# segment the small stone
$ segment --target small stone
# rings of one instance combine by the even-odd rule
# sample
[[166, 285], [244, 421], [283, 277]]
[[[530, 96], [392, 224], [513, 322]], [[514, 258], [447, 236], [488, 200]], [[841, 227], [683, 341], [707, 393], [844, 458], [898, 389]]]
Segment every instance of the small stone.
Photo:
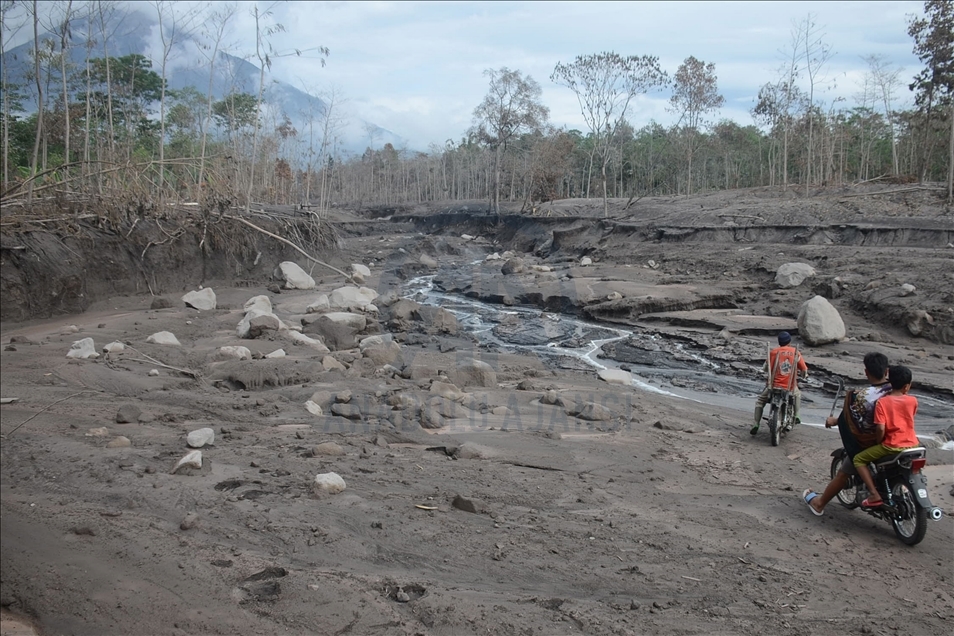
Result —
[[160, 331], [149, 336], [146, 340], [147, 343], [177, 346], [182, 346], [175, 336], [175, 335], [168, 331]]
[[131, 446], [131, 441], [127, 437], [123, 436], [118, 436], [106, 444], [108, 448], [126, 448]]
[[331, 472], [316, 475], [313, 484], [313, 491], [316, 495], [327, 494], [336, 494], [342, 492], [346, 487], [345, 481], [337, 473]]
[[172, 303], [169, 299], [162, 297], [156, 297], [151, 301], [150, 309], [155, 310], [170, 308], [172, 307]]
[[214, 442], [214, 429], [206, 427], [189, 432], [187, 436], [187, 445], [191, 448], [201, 448], [205, 446], [212, 445]]
[[472, 513], [478, 513], [478, 506], [473, 500], [456, 495], [452, 502], [453, 507], [462, 511]]
[[109, 435], [109, 430], [105, 427], [100, 427], [98, 428], [92, 428], [87, 431], [86, 436], [95, 437], [104, 437]]
[[158, 369], [151, 369], [147, 374], [151, 377], [155, 377], [159, 376], [159, 372]]
[[410, 601], [409, 595], [404, 591], [402, 587], [399, 587], [396, 596], [396, 600], [401, 603], [406, 603]]
[[180, 529], [184, 531], [190, 530], [195, 527], [198, 522], [199, 518], [198, 514], [194, 512], [189, 512], [191, 513], [186, 514], [180, 524]]
[[312, 449], [313, 456], [340, 456], [345, 454], [345, 452], [341, 446], [334, 442], [325, 442], [320, 444], [319, 444]]
[[137, 421], [141, 414], [141, 410], [134, 405], [125, 405], [120, 407], [115, 417], [116, 423], [132, 423]]
[[182, 468], [189, 468], [202, 469], [202, 453], [198, 449], [190, 452], [180, 459], [172, 471], [172, 474], [177, 474]]

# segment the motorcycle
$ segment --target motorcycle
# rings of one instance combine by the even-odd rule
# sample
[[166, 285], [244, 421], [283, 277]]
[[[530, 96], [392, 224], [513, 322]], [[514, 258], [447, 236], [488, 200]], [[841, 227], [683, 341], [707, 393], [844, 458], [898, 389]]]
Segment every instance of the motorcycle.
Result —
[[[918, 447], [885, 457], [869, 465], [873, 477], [884, 504], [876, 508], [862, 508], [868, 515], [890, 522], [900, 542], [910, 546], [920, 543], [925, 538], [928, 518], [936, 521], [942, 519], [942, 511], [930, 502], [927, 490], [927, 480], [921, 469], [927, 464], [925, 447]], [[845, 488], [835, 495], [840, 504], [849, 509], [859, 508], [869, 494], [863, 481], [856, 475], [851, 475]], [[831, 478], [837, 474], [847, 454], [843, 447], [832, 452]]]
[[772, 389], [770, 396], [768, 420], [772, 446], [779, 446], [781, 437], [793, 429], [796, 423], [795, 417], [794, 394], [786, 389]]

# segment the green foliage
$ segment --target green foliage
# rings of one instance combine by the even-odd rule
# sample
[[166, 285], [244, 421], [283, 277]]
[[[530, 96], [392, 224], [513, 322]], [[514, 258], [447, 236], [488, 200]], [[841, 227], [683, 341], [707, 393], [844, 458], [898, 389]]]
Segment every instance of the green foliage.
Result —
[[214, 102], [212, 108], [213, 116], [219, 125], [223, 127], [231, 133], [254, 126], [258, 116], [257, 97], [247, 93], [236, 93], [232, 92], [222, 100]]

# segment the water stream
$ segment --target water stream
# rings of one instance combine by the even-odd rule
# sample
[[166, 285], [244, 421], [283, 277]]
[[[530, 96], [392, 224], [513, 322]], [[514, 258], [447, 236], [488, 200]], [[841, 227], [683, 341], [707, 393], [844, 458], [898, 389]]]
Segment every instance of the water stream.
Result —
[[[632, 373], [634, 389], [686, 400], [725, 407], [738, 411], [739, 426], [747, 430], [750, 426], [755, 398], [765, 385], [761, 381], [721, 372], [724, 364], [709, 359], [702, 353], [685, 348], [680, 342], [668, 340], [654, 365], [626, 364], [601, 355], [605, 344], [624, 340], [639, 332], [533, 308], [500, 306], [437, 290], [434, 285], [434, 276], [423, 276], [409, 280], [404, 286], [404, 296], [419, 303], [442, 307], [456, 316], [461, 330], [474, 336], [481, 346], [548, 359], [550, 366], [580, 370], [625, 369]], [[802, 394], [801, 418], [803, 425], [822, 427], [833, 406], [834, 394], [819, 381], [811, 379], [800, 383]], [[918, 395], [919, 403], [917, 426], [919, 435], [934, 437], [934, 432], [949, 427], [952, 404], [934, 396]], [[646, 340], [665, 339], [660, 334], [648, 335]], [[751, 377], [757, 377], [758, 368], [753, 365]]]

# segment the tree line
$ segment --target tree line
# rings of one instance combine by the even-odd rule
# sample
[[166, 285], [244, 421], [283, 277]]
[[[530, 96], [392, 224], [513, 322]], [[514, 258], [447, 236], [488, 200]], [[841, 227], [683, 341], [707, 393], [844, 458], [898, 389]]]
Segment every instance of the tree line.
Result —
[[[713, 190], [769, 186], [804, 189], [873, 180], [946, 182], [950, 201], [954, 169], [954, 0], [927, 0], [923, 16], [909, 19], [907, 31], [923, 67], [909, 83], [881, 56], [866, 57], [867, 72], [852, 102], [824, 99], [824, 77], [833, 52], [812, 15], [793, 25], [776, 80], [761, 87], [751, 113], [755, 124], [745, 125], [717, 117], [722, 104], [715, 64], [689, 57], [670, 75], [654, 56], [600, 52], [557, 63], [549, 79], [576, 95], [586, 131], [552, 127], [538, 81], [516, 69], [489, 69], [487, 94], [473, 111], [473, 125], [459, 138], [421, 152], [386, 144], [375, 149], [375, 127], [366, 127], [370, 143], [362, 154], [349, 156], [341, 147], [345, 101], [332, 91], [305, 112], [287, 113], [264, 101], [265, 73], [277, 57], [303, 53], [276, 49], [273, 40], [284, 28], [254, 4], [255, 41], [248, 47], [260, 74], [257, 87], [237, 86], [218, 99], [212, 85], [227, 46], [238, 5], [217, 4], [206, 10], [183, 9], [168, 0], [150, 2], [160, 26], [161, 54], [154, 60], [140, 54], [112, 55], [108, 46], [123, 13], [107, 0], [47, 2], [54, 10], [41, 13], [37, 1], [0, 0], [4, 42], [20, 27], [34, 31], [27, 81], [17, 85], [2, 71], [2, 195], [5, 199], [116, 194], [152, 199], [198, 202], [203, 208], [261, 203], [310, 205], [320, 213], [334, 205], [393, 205], [425, 201], [484, 200], [497, 212], [501, 201], [518, 202], [524, 210], [561, 197], [594, 197], [635, 199], [650, 195], [689, 195]], [[184, 42], [194, 42], [210, 84], [176, 91], [167, 86], [171, 59]], [[641, 96], [665, 94], [677, 123], [667, 126], [654, 122], [637, 129], [631, 123]], [[914, 91], [914, 106], [898, 108], [904, 90]], [[27, 19], [13, 24], [14, 9], [26, 9]], [[317, 46], [311, 50], [323, 63], [330, 51]]]

